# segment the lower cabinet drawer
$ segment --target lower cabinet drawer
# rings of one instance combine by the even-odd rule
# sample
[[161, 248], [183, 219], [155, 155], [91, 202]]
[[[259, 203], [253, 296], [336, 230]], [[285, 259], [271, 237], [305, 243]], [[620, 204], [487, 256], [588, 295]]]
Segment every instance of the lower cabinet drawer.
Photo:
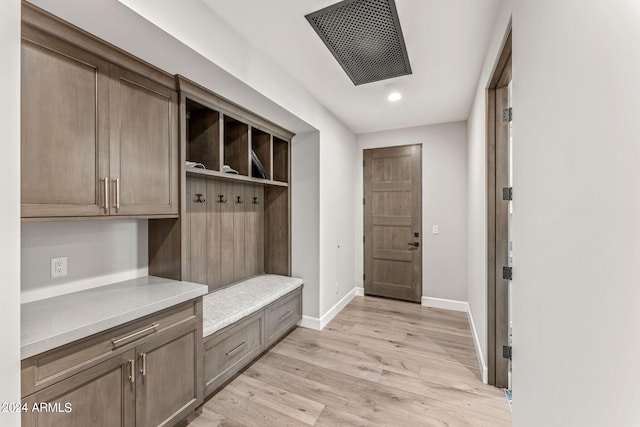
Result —
[[280, 300], [275, 302], [265, 310], [266, 338], [267, 338], [266, 347], [272, 344], [285, 334], [292, 328], [296, 326], [301, 317], [302, 305], [301, 288], [285, 296]]
[[205, 380], [205, 396], [216, 389], [240, 370], [261, 352], [264, 348], [263, 324], [265, 311], [261, 310], [229, 327], [204, 338]]

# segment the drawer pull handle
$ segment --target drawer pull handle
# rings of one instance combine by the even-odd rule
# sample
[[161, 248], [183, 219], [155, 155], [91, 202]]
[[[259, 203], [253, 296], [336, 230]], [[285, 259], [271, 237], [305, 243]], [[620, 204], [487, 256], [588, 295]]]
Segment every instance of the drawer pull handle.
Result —
[[226, 356], [228, 357], [232, 355], [244, 347], [247, 343], [248, 342], [244, 341], [243, 342], [231, 350], [226, 352]]
[[128, 379], [131, 383], [135, 383], [135, 364], [134, 360], [130, 359], [128, 360], [129, 368], [129, 374]]
[[140, 356], [141, 360], [141, 364], [140, 373], [143, 375], [141, 376], [146, 376], [146, 353], [141, 353]]
[[118, 346], [122, 342], [130, 340], [132, 338], [154, 331], [159, 325], [158, 323], [154, 323], [148, 327], [141, 330], [135, 332], [124, 337], [116, 339], [112, 339], [112, 343], [114, 346]]
[[290, 310], [288, 311], [282, 315], [280, 316], [278, 320], [281, 321], [283, 320], [292, 314], [292, 310]]

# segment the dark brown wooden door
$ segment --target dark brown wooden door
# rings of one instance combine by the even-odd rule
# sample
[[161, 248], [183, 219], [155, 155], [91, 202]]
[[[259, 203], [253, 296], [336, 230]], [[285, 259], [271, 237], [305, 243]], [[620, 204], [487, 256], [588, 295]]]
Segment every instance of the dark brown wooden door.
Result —
[[111, 70], [110, 99], [110, 150], [111, 186], [113, 194], [111, 208], [111, 215], [147, 215], [178, 214], [178, 169], [177, 96], [176, 92], [145, 78], [112, 65]]
[[419, 302], [422, 294], [422, 246], [421, 205], [421, 145], [411, 145], [376, 149], [364, 150], [364, 284], [365, 294]]
[[24, 27], [21, 54], [21, 205], [23, 217], [86, 216], [108, 215], [105, 200], [104, 184], [108, 182], [109, 166], [108, 116], [109, 64], [99, 58], [52, 38], [46, 39], [28, 27]]

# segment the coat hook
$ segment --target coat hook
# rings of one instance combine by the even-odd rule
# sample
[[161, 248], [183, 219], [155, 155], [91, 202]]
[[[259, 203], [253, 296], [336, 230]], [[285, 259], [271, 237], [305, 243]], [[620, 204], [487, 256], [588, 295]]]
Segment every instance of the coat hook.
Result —
[[203, 199], [203, 194], [195, 194], [196, 198], [195, 203], [202, 203], [206, 202], [206, 199]]
[[218, 203], [226, 203], [227, 201], [228, 200], [224, 199], [224, 195], [220, 194], [218, 196]]
[[240, 204], [245, 202], [244, 201], [240, 199], [242, 198], [239, 196], [237, 196], [237, 197], [236, 203]]
[[259, 205], [258, 198], [259, 197], [253, 197], [253, 201], [252, 203], [257, 205], [258, 203]]

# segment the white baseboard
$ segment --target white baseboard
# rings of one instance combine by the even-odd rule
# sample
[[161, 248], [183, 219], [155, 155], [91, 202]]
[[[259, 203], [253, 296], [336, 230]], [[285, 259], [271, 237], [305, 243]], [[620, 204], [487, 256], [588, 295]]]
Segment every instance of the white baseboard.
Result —
[[470, 308], [467, 302], [467, 314], [474, 343], [475, 348], [479, 367], [481, 371], [482, 376], [482, 380], [484, 384], [488, 384], [488, 367], [485, 362], [477, 331], [472, 315]]
[[355, 287], [355, 296], [364, 296], [364, 287]]
[[455, 311], [466, 312], [468, 311], [468, 306], [467, 302], [463, 301], [452, 300], [436, 298], [426, 297], [423, 296], [421, 300], [421, 305], [427, 307], [443, 309]]
[[298, 326], [310, 329], [317, 330], [321, 330], [321, 323], [319, 318], [312, 317], [308, 316], [302, 316], [302, 319], [298, 322]]
[[422, 297], [421, 302], [422, 306], [444, 309], [462, 312], [466, 311], [475, 348], [478, 363], [484, 385], [488, 383], [488, 367], [485, 362], [476, 327], [472, 315], [468, 302], [462, 301], [443, 299], [426, 297]]
[[298, 326], [316, 330], [321, 330], [355, 297], [357, 293], [356, 287], [349, 292], [339, 301], [320, 318], [318, 318], [307, 316], [303, 316]]

